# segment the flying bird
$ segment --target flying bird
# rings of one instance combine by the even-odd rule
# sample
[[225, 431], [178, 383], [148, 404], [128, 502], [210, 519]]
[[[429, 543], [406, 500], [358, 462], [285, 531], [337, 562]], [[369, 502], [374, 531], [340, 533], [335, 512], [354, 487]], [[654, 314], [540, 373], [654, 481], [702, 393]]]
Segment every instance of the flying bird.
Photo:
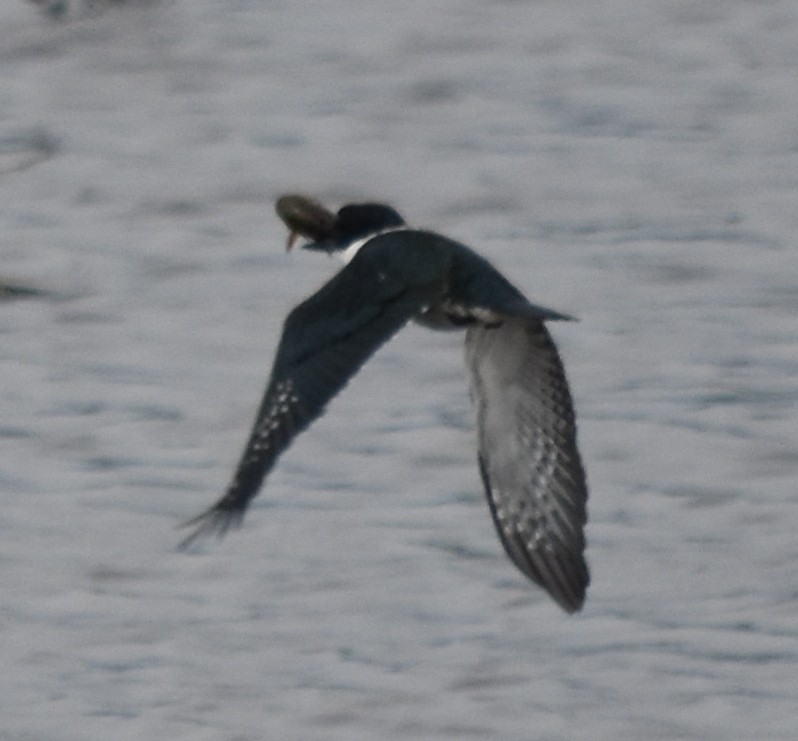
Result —
[[348, 204], [334, 213], [304, 195], [284, 195], [276, 201], [276, 212], [289, 229], [287, 250], [300, 238], [306, 240], [303, 248], [341, 256], [348, 264], [319, 290], [292, 310], [286, 318], [270, 378], [250, 435], [230, 485], [215, 505], [185, 524], [194, 529], [180, 544], [185, 548], [202, 535], [222, 534], [239, 523], [283, 450], [324, 411], [328, 402], [342, 389], [371, 355], [410, 320], [436, 330], [464, 330], [465, 358], [476, 417], [479, 470], [494, 524], [506, 553], [520, 571], [544, 589], [568, 613], [581, 609], [590, 577], [584, 557], [587, 491], [585, 474], [577, 447], [575, 416], [564, 369], [545, 322], [571, 317], [532, 303], [485, 259], [464, 245], [433, 232], [410, 227], [392, 207], [377, 203]]

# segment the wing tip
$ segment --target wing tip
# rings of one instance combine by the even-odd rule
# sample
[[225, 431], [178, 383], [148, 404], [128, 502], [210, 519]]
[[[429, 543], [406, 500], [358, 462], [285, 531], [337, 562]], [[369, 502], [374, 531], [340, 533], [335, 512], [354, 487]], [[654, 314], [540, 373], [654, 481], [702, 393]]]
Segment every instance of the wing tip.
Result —
[[561, 608], [569, 614], [574, 614], [582, 610], [585, 604], [589, 582], [589, 576], [583, 580], [568, 584], [567, 590], [557, 589], [550, 588], [547, 584], [544, 588]]
[[530, 579], [543, 588], [558, 605], [570, 615], [580, 611], [585, 604], [590, 578], [588, 567], [581, 552], [565, 558], [559, 557], [545, 559], [545, 563], [541, 563], [541, 559], [529, 558], [531, 569], [521, 569]]
[[178, 525], [178, 529], [192, 529], [178, 544], [178, 551], [188, 551], [199, 541], [214, 536], [221, 538], [225, 536], [230, 529], [240, 527], [243, 520], [243, 511], [234, 509], [224, 506], [224, 499], [199, 515]]

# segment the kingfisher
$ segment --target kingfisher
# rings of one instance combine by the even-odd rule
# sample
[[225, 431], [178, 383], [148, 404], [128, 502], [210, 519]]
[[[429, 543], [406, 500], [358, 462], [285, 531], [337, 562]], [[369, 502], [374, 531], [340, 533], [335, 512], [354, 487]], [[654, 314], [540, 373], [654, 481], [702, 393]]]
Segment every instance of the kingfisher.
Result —
[[325, 412], [326, 406], [380, 347], [411, 320], [434, 330], [462, 330], [465, 337], [465, 359], [476, 420], [478, 465], [490, 512], [500, 540], [512, 563], [570, 614], [582, 608], [590, 578], [584, 555], [588, 489], [578, 448], [574, 408], [563, 365], [545, 323], [572, 317], [530, 302], [496, 268], [469, 247], [432, 231], [413, 228], [389, 205], [368, 202], [345, 205], [335, 213], [305, 195], [288, 194], [277, 199], [276, 212], [289, 230], [287, 250], [301, 237], [305, 249], [340, 256], [347, 264], [314, 294], [294, 308], [285, 320], [269, 380], [241, 459], [225, 494], [210, 508], [184, 525], [193, 529], [180, 545], [185, 548], [204, 535], [222, 535], [241, 522], [252, 499], [257, 495], [267, 474], [294, 438]]

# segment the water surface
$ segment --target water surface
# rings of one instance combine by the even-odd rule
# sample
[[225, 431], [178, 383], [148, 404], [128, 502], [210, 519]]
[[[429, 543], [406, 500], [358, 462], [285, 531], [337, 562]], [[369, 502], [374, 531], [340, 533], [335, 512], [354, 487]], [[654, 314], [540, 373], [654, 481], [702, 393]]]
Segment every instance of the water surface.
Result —
[[[793, 2], [481, 2], [477, 0], [305, 3], [192, 1], [113, 4], [104, 12], [49, 18], [27, 3], [5, 2], [0, 10], [0, 282], [37, 295], [4, 294], [0, 307], [0, 445], [1, 737], [11, 739], [508, 739], [512, 740], [793, 739], [797, 725], [798, 408], [798, 174], [798, 10]], [[228, 481], [258, 402], [285, 313], [338, 268], [318, 255], [283, 253], [285, 234], [271, 208], [277, 194], [298, 189], [332, 204], [375, 197], [391, 202], [413, 223], [432, 226], [481, 250], [535, 301], [582, 318], [553, 328], [573, 386], [591, 492], [588, 552], [594, 579], [583, 614], [569, 618], [517, 573], [501, 552], [480, 490], [459, 337], [409, 328], [383, 350], [281, 462], [239, 533], [192, 556], [177, 551], [175, 525], [214, 501]]]

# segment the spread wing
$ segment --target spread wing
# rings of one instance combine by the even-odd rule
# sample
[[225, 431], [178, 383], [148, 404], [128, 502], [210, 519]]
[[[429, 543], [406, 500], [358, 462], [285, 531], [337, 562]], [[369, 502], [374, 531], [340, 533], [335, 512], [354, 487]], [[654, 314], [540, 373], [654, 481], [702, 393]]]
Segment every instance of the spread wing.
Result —
[[587, 488], [586, 479], [576, 444], [576, 428], [571, 398], [558, 352], [542, 320], [512, 317], [496, 325], [474, 325], [468, 329], [466, 339], [466, 361], [470, 376], [471, 397], [476, 407], [480, 470], [494, 523], [507, 554], [521, 571], [546, 590], [569, 613], [581, 608], [590, 576], [584, 559]]
[[270, 378], [249, 438], [231, 483], [223, 496], [209, 509], [185, 525], [194, 529], [180, 544], [182, 548], [189, 546], [196, 538], [214, 533], [222, 536], [233, 524], [239, 524], [251, 499], [258, 493], [265, 477], [292, 440], [322, 414], [328, 401], [339, 392], [372, 354], [404, 325], [439, 289], [440, 279], [433, 264], [413, 271], [403, 271], [383, 245], [375, 240], [362, 248], [351, 262], [316, 293], [293, 310], [286, 319]]

